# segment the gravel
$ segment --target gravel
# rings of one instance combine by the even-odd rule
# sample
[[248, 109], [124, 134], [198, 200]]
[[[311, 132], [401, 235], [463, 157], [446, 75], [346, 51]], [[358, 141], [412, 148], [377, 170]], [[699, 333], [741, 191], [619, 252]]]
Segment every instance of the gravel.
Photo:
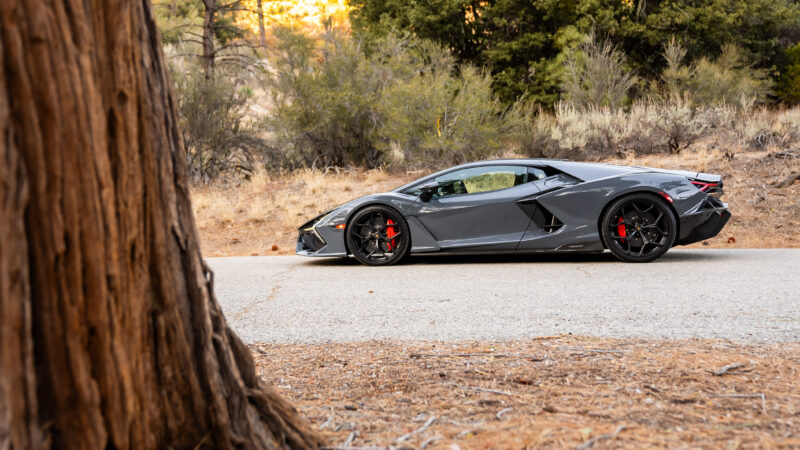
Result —
[[233, 329], [248, 343], [314, 343], [383, 340], [512, 340], [559, 334], [585, 335], [620, 338], [718, 338], [744, 342], [800, 342], [800, 249], [672, 250], [655, 262], [647, 264], [618, 263], [610, 254], [489, 257], [459, 256], [412, 257], [407, 264], [388, 267], [364, 267], [350, 259], [318, 259], [289, 256], [207, 258], [215, 274], [215, 286], [218, 299]]

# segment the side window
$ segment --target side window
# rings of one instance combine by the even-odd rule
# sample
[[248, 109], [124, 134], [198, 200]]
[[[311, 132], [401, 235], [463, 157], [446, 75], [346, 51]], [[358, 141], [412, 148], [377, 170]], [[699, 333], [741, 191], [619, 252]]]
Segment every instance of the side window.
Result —
[[547, 177], [547, 176], [544, 170], [534, 167], [529, 167], [528, 170], [528, 181], [532, 181], [541, 180]]
[[456, 195], [471, 194], [505, 189], [537, 179], [535, 175], [531, 176], [530, 168], [522, 166], [483, 166], [464, 169], [442, 175], [435, 179], [439, 186], [437, 196], [441, 198]]

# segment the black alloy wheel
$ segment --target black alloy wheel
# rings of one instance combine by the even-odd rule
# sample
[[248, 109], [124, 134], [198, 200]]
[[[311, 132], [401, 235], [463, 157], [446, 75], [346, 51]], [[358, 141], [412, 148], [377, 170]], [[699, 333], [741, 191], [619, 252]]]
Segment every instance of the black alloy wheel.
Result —
[[631, 262], [649, 262], [663, 255], [674, 243], [677, 232], [677, 225], [675, 217], [667, 203], [653, 194], [631, 194], [615, 201], [608, 209], [602, 221], [602, 236], [606, 245], [613, 254], [622, 261]]
[[404, 258], [408, 252], [410, 245], [410, 235], [407, 223], [400, 213], [391, 208], [383, 206], [372, 206], [357, 212], [347, 225], [347, 231], [346, 240], [349, 250], [357, 260], [364, 264], [374, 266], [395, 264]]

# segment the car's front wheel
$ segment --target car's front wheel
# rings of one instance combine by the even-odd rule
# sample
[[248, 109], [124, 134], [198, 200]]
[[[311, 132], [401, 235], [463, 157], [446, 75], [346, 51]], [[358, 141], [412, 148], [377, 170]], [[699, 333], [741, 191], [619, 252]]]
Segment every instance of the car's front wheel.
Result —
[[645, 194], [632, 194], [618, 199], [609, 207], [602, 220], [602, 236], [607, 247], [619, 259], [628, 262], [649, 262], [661, 256], [673, 245], [677, 232], [677, 225], [675, 217], [670, 208], [665, 201], [653, 195]]
[[374, 266], [395, 264], [404, 258], [408, 252], [410, 244], [410, 235], [407, 223], [403, 217], [394, 209], [380, 205], [368, 207], [357, 212], [347, 226], [347, 242], [348, 248], [355, 258], [363, 264]]

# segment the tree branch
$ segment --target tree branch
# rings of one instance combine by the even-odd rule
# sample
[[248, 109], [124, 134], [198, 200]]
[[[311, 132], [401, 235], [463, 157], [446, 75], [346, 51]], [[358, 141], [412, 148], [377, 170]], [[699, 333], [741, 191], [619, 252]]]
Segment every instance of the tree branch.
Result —
[[212, 55], [215, 55], [220, 52], [226, 49], [231, 48], [247, 47], [248, 48], [259, 48], [259, 46], [247, 42], [239, 41], [235, 41], [237, 42], [232, 42], [221, 46], [216, 49], [212, 52]]
[[189, 27], [202, 27], [202, 25], [200, 24], [195, 24], [189, 23], [187, 24], [183, 24], [164, 31], [167, 32], [172, 32], [182, 28]]

